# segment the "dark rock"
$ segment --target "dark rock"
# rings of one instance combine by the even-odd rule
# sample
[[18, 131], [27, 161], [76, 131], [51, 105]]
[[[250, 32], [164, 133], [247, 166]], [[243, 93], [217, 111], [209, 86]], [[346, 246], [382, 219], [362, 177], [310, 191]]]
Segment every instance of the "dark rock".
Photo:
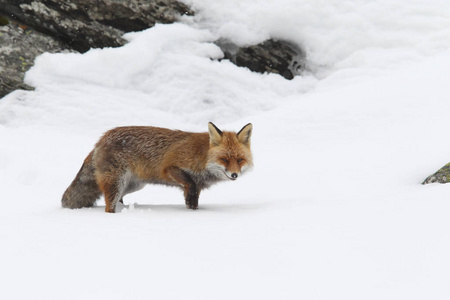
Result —
[[0, 26], [5, 26], [9, 24], [9, 19], [5, 17], [0, 15]]
[[9, 22], [4, 26], [0, 26], [0, 98], [12, 91], [18, 89], [30, 90], [33, 89], [22, 82], [26, 71], [33, 65], [35, 57], [45, 52], [61, 52], [68, 49], [61, 42], [51, 37], [47, 36], [32, 29], [16, 22]]
[[232, 43], [221, 40], [217, 42], [218, 46], [222, 49], [225, 55], [225, 58], [230, 60], [237, 65], [242, 67], [246, 67], [255, 72], [264, 73], [266, 72], [279, 74], [288, 80], [292, 79], [302, 71], [303, 71], [305, 58], [304, 52], [298, 47], [293, 44], [283, 41], [278, 41], [271, 39], [262, 43], [252, 46], [240, 48]]
[[84, 53], [91, 48], [116, 47], [125, 43], [121, 36], [126, 32], [142, 30], [153, 26], [157, 23], [172, 23], [182, 14], [194, 14], [186, 5], [174, 0], [132, 0], [128, 1], [118, 0], [46, 0], [40, 1], [26, 0], [22, 1], [10, 0], [0, 0], [0, 13], [19, 22], [60, 40], [71, 48]]
[[448, 163], [440, 169], [435, 173], [426, 178], [422, 184], [426, 184], [438, 182], [439, 183], [446, 183], [450, 182], [450, 163]]

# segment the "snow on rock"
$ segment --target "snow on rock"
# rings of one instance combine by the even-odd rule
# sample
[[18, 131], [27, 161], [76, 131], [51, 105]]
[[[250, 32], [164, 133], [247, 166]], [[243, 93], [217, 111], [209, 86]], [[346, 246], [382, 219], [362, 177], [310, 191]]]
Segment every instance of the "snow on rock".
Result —
[[450, 37], [450, 9], [448, 3], [444, 0], [430, 2], [419, 0], [410, 2], [406, 5], [400, 1], [381, 0], [373, 1], [356, 1], [350, 0], [338, 1], [322, 0], [313, 2], [297, 0], [266, 1], [262, 0], [252, 0], [243, 2], [238, 0], [224, 1], [191, 0], [186, 2], [196, 11], [196, 17], [199, 21], [198, 26], [208, 28], [217, 35], [241, 45], [247, 46], [259, 43], [271, 37], [291, 41], [304, 49], [311, 66], [324, 77], [341, 69], [366, 67], [377, 68], [384, 68], [410, 62], [423, 56], [433, 55], [448, 49], [448, 41]]
[[[84, 118], [98, 117], [106, 120], [109, 127], [131, 122], [137, 124], [148, 123], [149, 118], [159, 119], [160, 114], [171, 113], [182, 117], [184, 122], [203, 125], [210, 121], [229, 122], [258, 111], [263, 111], [272, 108], [281, 100], [277, 95], [306, 90], [313, 80], [303, 79], [296, 85], [290, 85], [279, 75], [260, 75], [243, 68], [238, 68], [228, 61], [219, 62], [214, 60], [222, 57], [222, 51], [212, 42], [214, 38], [207, 29], [195, 29], [185, 24], [173, 24], [169, 25], [158, 25], [141, 33], [131, 33], [124, 36], [131, 42], [121, 48], [93, 49], [84, 54], [44, 54], [36, 60], [36, 67], [26, 74], [26, 82], [37, 87], [36, 94], [22, 94], [27, 100], [25, 105], [33, 105], [37, 99], [30, 100], [40, 93], [43, 104], [50, 110], [59, 109], [55, 114], [64, 115], [67, 123], [78, 122]], [[72, 114], [73, 110], [86, 107], [78, 104], [82, 101], [89, 107], [90, 115]], [[122, 107], [134, 107], [133, 115], [128, 114]], [[2, 100], [4, 107], [10, 101], [14, 101], [14, 96]], [[66, 93], [78, 93], [77, 97], [67, 96]], [[51, 98], [58, 97], [53, 101], [44, 96], [48, 92]], [[15, 106], [8, 105], [7, 109], [18, 110]], [[111, 120], [111, 114], [118, 116]], [[55, 101], [65, 105], [55, 105]], [[149, 116], [149, 111], [156, 112]], [[15, 116], [18, 112], [10, 112]]]

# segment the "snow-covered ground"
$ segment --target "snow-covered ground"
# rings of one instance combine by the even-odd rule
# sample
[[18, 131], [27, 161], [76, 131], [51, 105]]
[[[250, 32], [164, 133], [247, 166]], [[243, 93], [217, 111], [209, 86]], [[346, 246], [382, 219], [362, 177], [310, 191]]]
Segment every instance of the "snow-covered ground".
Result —
[[[189, 0], [197, 15], [172, 25], [159, 25], [146, 31], [125, 35], [130, 43], [120, 48], [89, 51], [85, 54], [45, 54], [37, 58], [35, 67], [27, 73], [27, 82], [38, 88], [32, 92], [17, 91], [0, 100], [0, 180], [1, 184], [0, 237], [0, 295], [2, 299], [397, 299], [450, 299], [450, 185], [421, 185], [422, 180], [450, 160], [449, 118], [450, 112], [450, 2], [442, 0], [426, 1], [376, 0], [372, 1], [236, 0], [221, 1]], [[209, 120], [223, 129], [235, 130], [252, 121], [255, 170], [235, 182], [222, 183], [201, 194], [199, 211], [186, 210], [181, 191], [152, 185], [126, 198], [118, 214], [105, 214], [103, 200], [93, 209], [69, 210], [60, 208], [61, 197], [102, 132], [119, 125], [151, 125], [205, 132]], [[286, 39], [302, 46], [307, 55], [309, 72], [289, 82], [278, 75], [256, 74], [225, 61], [210, 60], [223, 54], [211, 41], [221, 38], [243, 45], [260, 42], [269, 37]]]

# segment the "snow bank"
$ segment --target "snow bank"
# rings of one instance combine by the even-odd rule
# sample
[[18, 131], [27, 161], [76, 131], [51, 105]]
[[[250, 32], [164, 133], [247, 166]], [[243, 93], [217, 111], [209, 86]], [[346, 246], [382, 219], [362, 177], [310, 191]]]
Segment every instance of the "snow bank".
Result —
[[[179, 122], [173, 125], [185, 123], [202, 125], [202, 130], [208, 121], [222, 123], [234, 121], [256, 112], [271, 109], [280, 101], [279, 95], [307, 90], [312, 80], [301, 79], [299, 84], [293, 85], [280, 76], [255, 74], [244, 68], [239, 68], [227, 61], [217, 62], [224, 54], [212, 42], [214, 37], [206, 30], [195, 29], [181, 23], [170, 25], [158, 25], [141, 33], [132, 33], [125, 36], [130, 42], [122, 48], [106, 49], [94, 49], [84, 54], [45, 54], [37, 58], [35, 67], [27, 73], [26, 80], [28, 84], [38, 87], [36, 93], [32, 94], [22, 93], [21, 97], [27, 103], [22, 106], [35, 106], [37, 101], [48, 111], [54, 111], [54, 115], [65, 115], [65, 122], [70, 124], [83, 123], [96, 119], [109, 127], [124, 124], [167, 124], [168, 114], [176, 115]], [[14, 101], [14, 97], [2, 101], [7, 112], [2, 119], [3, 123], [14, 123], [17, 115], [24, 112], [15, 107], [8, 106], [8, 101]], [[55, 116], [48, 121], [62, 122]], [[89, 110], [89, 115], [81, 113], [80, 109]], [[35, 100], [35, 94], [42, 95]]]
[[[18, 122], [17, 117], [21, 115], [32, 120], [40, 117], [34, 114], [38, 106], [54, 112], [52, 120], [63, 114], [67, 124], [87, 123], [87, 118], [105, 121], [108, 127], [132, 122], [138, 124], [154, 123], [165, 124], [166, 117], [159, 119], [158, 115], [173, 114], [181, 121], [173, 126], [189, 123], [196, 127], [210, 120], [221, 123], [234, 121], [261, 111], [272, 109], [289, 98], [298, 98], [301, 94], [314, 88], [316, 83], [314, 78], [329, 79], [330, 84], [337, 85], [369, 76], [382, 76], [384, 70], [400, 67], [446, 51], [450, 42], [450, 10], [444, 1], [413, 1], [406, 5], [400, 1], [315, 1], [284, 0], [280, 1], [200, 1], [187, 1], [197, 12], [196, 17], [183, 17], [184, 24], [160, 25], [140, 33], [125, 35], [131, 43], [118, 49], [94, 49], [85, 54], [45, 54], [37, 59], [36, 66], [27, 75], [26, 82], [37, 87], [37, 93], [19, 93], [2, 101], [3, 114], [0, 120], [3, 124]], [[289, 83], [276, 75], [253, 74], [244, 68], [238, 68], [227, 61], [215, 61], [223, 55], [212, 42], [220, 38], [230, 40], [240, 45], [256, 44], [270, 37], [288, 40], [301, 46], [306, 52], [310, 73]], [[22, 100], [21, 109], [4, 104], [18, 98]], [[132, 116], [124, 112], [123, 105], [135, 108]], [[88, 107], [89, 115], [80, 116], [80, 107]], [[55, 112], [56, 103], [62, 103]], [[25, 106], [33, 106], [29, 111]]]

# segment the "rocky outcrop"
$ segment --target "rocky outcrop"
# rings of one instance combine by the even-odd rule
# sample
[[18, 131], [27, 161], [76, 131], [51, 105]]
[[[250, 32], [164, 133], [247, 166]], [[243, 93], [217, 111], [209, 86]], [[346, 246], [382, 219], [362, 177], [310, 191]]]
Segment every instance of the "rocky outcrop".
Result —
[[283, 41], [271, 39], [259, 44], [247, 47], [239, 47], [227, 41], [220, 40], [217, 42], [218, 46], [222, 49], [225, 55], [225, 59], [228, 59], [240, 67], [246, 67], [255, 72], [264, 73], [266, 72], [279, 74], [288, 80], [292, 79], [302, 71], [304, 70], [305, 55], [301, 49], [293, 44]]
[[26, 0], [22, 1], [10, 0], [0, 0], [0, 98], [16, 89], [30, 89], [23, 82], [24, 73], [32, 66], [36, 56], [45, 52], [76, 51], [85, 52], [92, 48], [115, 47], [123, 45], [126, 41], [121, 38], [125, 32], [142, 30], [153, 26], [157, 23], [172, 23], [181, 15], [185, 14], [189, 15], [194, 13], [184, 4], [174, 0], [131, 0], [127, 1], [117, 0], [44, 0], [40, 1]]
[[74, 50], [84, 52], [92, 48], [114, 47], [123, 45], [124, 41], [121, 36], [126, 32], [142, 30], [153, 26], [157, 23], [173, 23], [180, 15], [193, 13], [185, 4], [172, 0], [131, 0], [127, 1], [115, 0], [71, 0], [44, 0], [40, 1], [28, 0], [23, 1], [9, 0], [0, 0], [0, 13], [32, 28], [60, 40]]
[[[175, 0], [93, 0], [25, 0], [21, 1], [13, 0], [0, 0], [0, 98], [16, 89], [31, 89], [23, 83], [24, 74], [33, 64], [35, 57], [45, 52], [77, 51], [85, 52], [92, 48], [115, 47], [123, 45], [125, 41], [122, 37], [124, 33], [132, 31], [139, 31], [153, 26], [157, 23], [171, 23], [175, 21], [182, 15], [194, 15], [193, 11], [184, 4]], [[239, 47], [229, 42], [219, 40], [217, 43], [225, 53], [225, 58], [242, 67], [246, 67], [253, 71], [263, 73], [267, 72], [279, 74], [287, 79], [291, 79], [303, 70], [305, 58], [303, 52], [296, 46], [285, 41], [271, 39], [259, 44], [247, 47]]]
[[450, 182], [450, 163], [448, 163], [440, 169], [435, 173], [426, 178], [422, 184], [426, 184], [438, 182], [439, 183], [446, 183]]

